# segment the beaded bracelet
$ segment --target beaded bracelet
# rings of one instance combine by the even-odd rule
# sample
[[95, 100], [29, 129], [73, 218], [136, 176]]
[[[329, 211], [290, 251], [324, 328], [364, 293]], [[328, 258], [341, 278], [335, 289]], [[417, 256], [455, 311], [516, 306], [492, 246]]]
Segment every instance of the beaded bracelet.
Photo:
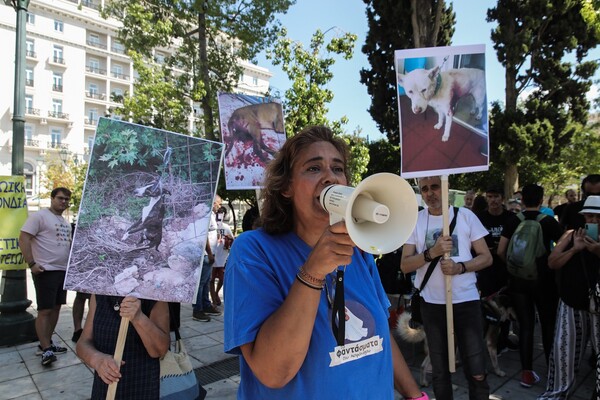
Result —
[[297, 280], [304, 285], [312, 289], [320, 291], [322, 290], [322, 287], [315, 286], [305, 281], [301, 278], [299, 274], [297, 274], [296, 277]]
[[304, 266], [301, 266], [298, 272], [297, 276], [303, 280], [305, 282], [311, 284], [311, 285], [316, 287], [323, 288], [325, 284], [325, 279], [319, 279], [311, 275], [307, 272], [304, 270]]

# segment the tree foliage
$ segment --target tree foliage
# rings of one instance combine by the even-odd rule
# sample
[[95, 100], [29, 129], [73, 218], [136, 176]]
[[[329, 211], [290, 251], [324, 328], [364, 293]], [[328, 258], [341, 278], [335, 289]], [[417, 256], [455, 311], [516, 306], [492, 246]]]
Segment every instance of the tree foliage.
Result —
[[351, 178], [350, 184], [355, 185], [360, 182], [364, 173], [369, 159], [369, 154], [364, 139], [359, 137], [359, 131], [352, 134], [344, 134], [344, 128], [347, 123], [347, 119], [344, 115], [339, 121], [330, 121], [327, 117], [327, 104], [333, 100], [334, 94], [327, 86], [333, 77], [331, 70], [336, 61], [335, 56], [338, 55], [347, 60], [353, 56], [354, 45], [357, 38], [356, 34], [347, 33], [337, 36], [326, 42], [324, 32], [317, 30], [313, 35], [307, 50], [302, 44], [287, 37], [287, 31], [283, 29], [273, 50], [268, 52], [267, 56], [271, 59], [274, 65], [281, 65], [282, 70], [287, 74], [292, 84], [291, 88], [286, 90], [283, 103], [286, 115], [285, 122], [287, 135], [293, 135], [309, 125], [327, 125], [337, 134], [342, 136], [351, 149], [351, 158], [349, 167]]
[[362, 52], [366, 54], [371, 68], [360, 70], [361, 82], [367, 86], [367, 90], [372, 99], [369, 111], [381, 132], [384, 132], [391, 143], [399, 144], [399, 124], [396, 77], [394, 66], [394, 51], [398, 50], [424, 46], [442, 46], [449, 45], [454, 32], [455, 14], [451, 4], [446, 7], [444, 0], [363, 0], [366, 5], [366, 12], [369, 28], [365, 43], [362, 48]]
[[[153, 63], [156, 49], [169, 49], [169, 55], [160, 67], [150, 67], [149, 76], [154, 84], [146, 84], [139, 79], [134, 90], [134, 98], [124, 109], [127, 116], [138, 100], [140, 111], [150, 102], [156, 104], [162, 100], [170, 99], [159, 108], [170, 111], [171, 106], [176, 109], [175, 115], [166, 119], [165, 123], [180, 122], [186, 110], [190, 110], [191, 102], [199, 102], [203, 111], [201, 124], [204, 128], [203, 136], [213, 140], [218, 136], [216, 120], [217, 110], [216, 95], [218, 91], [231, 91], [242, 71], [239, 60], [252, 60], [265, 46], [273, 41], [279, 29], [279, 23], [275, 18], [276, 13], [286, 13], [293, 0], [222, 0], [218, 1], [198, 0], [193, 1], [171, 0], [114, 0], [106, 4], [102, 15], [114, 17], [123, 23], [118, 35], [125, 48], [139, 55], [137, 66], [143, 70], [141, 63]], [[150, 107], [144, 120], [159, 128], [167, 128], [160, 119], [164, 117], [157, 107]], [[139, 100], [137, 94], [138, 88], [141, 92]], [[155, 90], [159, 95], [153, 97]]]
[[[534, 0], [500, 0], [495, 8], [489, 9], [487, 19], [498, 23], [491, 35], [498, 59], [505, 68], [506, 94], [504, 107], [496, 103], [492, 110], [490, 122], [490, 140], [497, 149], [490, 154], [504, 170], [505, 192], [513, 192], [518, 186], [519, 174], [522, 169], [559, 159], [564, 148], [572, 143], [574, 138], [581, 133], [587, 121], [589, 103], [585, 96], [592, 86], [592, 78], [597, 68], [597, 61], [585, 61], [589, 50], [597, 46], [600, 39], [600, 24], [598, 3], [583, 0], [558, 2]], [[519, 102], [520, 97], [525, 97], [525, 101]]]
[[39, 194], [41, 198], [49, 198], [52, 190], [58, 187], [65, 187], [72, 191], [71, 200], [71, 210], [77, 216], [81, 201], [86, 175], [87, 167], [87, 163], [75, 162], [74, 159], [69, 158], [65, 161], [55, 158], [47, 158], [45, 163], [46, 167], [46, 172], [40, 175], [41, 185], [48, 189], [44, 192]]

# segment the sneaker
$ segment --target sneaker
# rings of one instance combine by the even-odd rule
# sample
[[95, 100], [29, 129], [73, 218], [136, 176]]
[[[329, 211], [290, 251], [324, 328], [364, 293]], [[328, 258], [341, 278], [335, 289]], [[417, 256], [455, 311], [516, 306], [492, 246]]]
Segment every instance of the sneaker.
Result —
[[522, 373], [522, 378], [520, 384], [524, 387], [529, 388], [531, 387], [540, 381], [540, 377], [537, 375], [535, 371], [531, 370], [523, 370]]
[[71, 340], [76, 343], [80, 337], [83, 331], [83, 329], [80, 329], [76, 331], [75, 330], [71, 339]]
[[50, 347], [44, 351], [42, 355], [41, 364], [44, 366], [48, 366], [58, 359], [57, 358], [54, 353], [51, 349], [51, 347]]
[[202, 311], [207, 314], [218, 316], [222, 314], [222, 312], [217, 309], [214, 305], [211, 305], [210, 307]]
[[42, 355], [44, 354], [46, 350], [50, 349], [55, 354], [62, 354], [66, 352], [67, 352], [67, 348], [59, 346], [57, 346], [53, 343], [51, 341], [51, 344], [49, 348], [45, 350], [38, 344], [38, 349], [37, 347], [36, 355]]
[[193, 320], [205, 322], [209, 322], [211, 318], [202, 311], [194, 311], [193, 314]]

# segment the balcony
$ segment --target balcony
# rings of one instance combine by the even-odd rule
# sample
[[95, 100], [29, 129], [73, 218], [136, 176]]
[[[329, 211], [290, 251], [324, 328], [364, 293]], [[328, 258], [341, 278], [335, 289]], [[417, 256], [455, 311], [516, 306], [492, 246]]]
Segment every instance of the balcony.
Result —
[[36, 52], [32, 50], [26, 50], [26, 57], [31, 60], [36, 60], [37, 58]]
[[30, 115], [39, 116], [41, 115], [40, 109], [28, 107], [26, 107], [25, 110], [26, 115]]
[[107, 71], [98, 67], [87, 65], [86, 66], [86, 72], [92, 73], [95, 74], [107, 76]]
[[25, 81], [25, 85], [29, 87], [33, 87], [34, 85], [34, 80], [32, 79], [26, 79]]
[[98, 121], [98, 118], [91, 118], [86, 116], [85, 118], [84, 116], [84, 123], [85, 125], [89, 125], [96, 126]]
[[24, 141], [24, 145], [27, 147], [32, 147], [39, 148], [40, 146], [40, 141], [38, 140], [29, 139], [25, 139]]
[[131, 76], [120, 73], [119, 72], [111, 71], [111, 77], [119, 79], [129, 81], [130, 77]]
[[95, 40], [87, 40], [86, 43], [89, 46], [105, 50], [107, 49], [107, 45]]
[[117, 46], [113, 45], [112, 47], [111, 45], [111, 51], [118, 54], [125, 54], [125, 48], [121, 45], [122, 46]]
[[69, 119], [69, 115], [65, 113], [54, 111], [48, 111], [48, 117], [50, 118], [54, 118], [58, 119], [67, 120]]
[[95, 92], [85, 91], [85, 96], [90, 99], [103, 100], [107, 99], [106, 98], [106, 94], [102, 93], [99, 93]]
[[58, 67], [66, 68], [66, 63], [64, 58], [56, 56], [54, 56], [48, 58], [48, 64]]
[[63, 92], [63, 86], [61, 85], [53, 84], [52, 89], [53, 91], [58, 92]]
[[47, 148], [52, 149], [63, 149], [68, 150], [70, 145], [52, 141], [54, 142], [47, 142]]
[[100, 4], [94, 2], [89, 0], [82, 0], [81, 3], [82, 7], [83, 6], [97, 10], [100, 10]]

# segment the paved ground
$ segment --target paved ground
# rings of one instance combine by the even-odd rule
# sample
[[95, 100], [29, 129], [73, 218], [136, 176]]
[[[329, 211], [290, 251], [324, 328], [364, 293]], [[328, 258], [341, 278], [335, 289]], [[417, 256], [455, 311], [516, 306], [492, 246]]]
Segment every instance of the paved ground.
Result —
[[[66, 345], [69, 349], [68, 353], [58, 356], [58, 361], [48, 368], [40, 366], [40, 357], [35, 355], [36, 343], [25, 344], [0, 348], [0, 399], [89, 399], [93, 372], [78, 359], [73, 351], [74, 345], [70, 340], [72, 333], [71, 304], [74, 296], [70, 293], [67, 306], [63, 307], [54, 338], [55, 342]], [[209, 393], [206, 399], [235, 400], [239, 380], [237, 361], [229, 355], [223, 353], [223, 316], [213, 318], [210, 322], [198, 322], [191, 319], [191, 305], [183, 305], [181, 315], [181, 332], [200, 381]], [[488, 379], [495, 399], [509, 400], [516, 399], [520, 400], [535, 399], [538, 394], [542, 392], [545, 383], [546, 365], [538, 338], [536, 342], [534, 367], [542, 378], [542, 382], [530, 389], [523, 388], [519, 385], [520, 371], [518, 352], [507, 352], [500, 357], [500, 366], [507, 372], [507, 376], [501, 378], [490, 373]], [[579, 374], [577, 386], [571, 399], [582, 400], [589, 400], [592, 395], [595, 378], [593, 371], [586, 362]], [[423, 355], [422, 346], [401, 343], [401, 348], [416, 378]], [[455, 400], [468, 400], [465, 380], [460, 367], [453, 379], [456, 385]], [[431, 396], [431, 388], [423, 388]], [[29, 287], [28, 293], [34, 294], [33, 288]], [[30, 312], [35, 313], [33, 307]]]

